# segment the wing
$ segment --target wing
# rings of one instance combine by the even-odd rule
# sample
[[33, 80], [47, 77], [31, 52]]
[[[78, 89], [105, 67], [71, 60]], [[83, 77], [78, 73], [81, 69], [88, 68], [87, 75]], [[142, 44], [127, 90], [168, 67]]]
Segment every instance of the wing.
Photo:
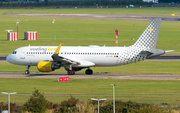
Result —
[[53, 60], [59, 62], [61, 62], [61, 65], [73, 65], [78, 64], [80, 63], [72, 60], [58, 55], [61, 47], [62, 43], [60, 43], [54, 54], [52, 56]]
[[61, 63], [61, 66], [65, 66], [72, 65], [74, 67], [88, 67], [96, 65], [95, 64], [91, 62], [87, 61], [79, 60], [75, 60], [71, 59], [61, 56], [59, 56], [59, 52], [62, 44], [61, 42], [60, 44], [53, 55], [52, 56], [53, 60], [58, 62]]

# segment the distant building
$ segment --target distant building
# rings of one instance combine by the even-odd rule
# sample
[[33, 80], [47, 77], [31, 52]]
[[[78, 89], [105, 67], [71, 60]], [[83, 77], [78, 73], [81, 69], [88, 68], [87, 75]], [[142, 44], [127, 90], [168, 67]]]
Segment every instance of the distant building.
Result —
[[143, 0], [143, 2], [149, 2], [158, 3], [158, 0]]

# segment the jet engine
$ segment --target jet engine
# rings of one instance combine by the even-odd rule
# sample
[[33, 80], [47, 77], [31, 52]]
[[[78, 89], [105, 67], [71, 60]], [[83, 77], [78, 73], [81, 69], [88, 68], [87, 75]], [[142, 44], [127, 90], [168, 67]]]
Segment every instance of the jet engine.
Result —
[[38, 70], [41, 72], [50, 72], [56, 70], [54, 69], [58, 69], [62, 66], [61, 65], [54, 62], [46, 61], [40, 61], [37, 66]]

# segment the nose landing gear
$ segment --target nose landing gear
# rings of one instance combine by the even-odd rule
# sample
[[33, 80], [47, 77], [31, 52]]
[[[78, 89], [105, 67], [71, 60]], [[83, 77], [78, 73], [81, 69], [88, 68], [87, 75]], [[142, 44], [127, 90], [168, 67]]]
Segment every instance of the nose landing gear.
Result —
[[25, 72], [25, 74], [30, 74], [29, 67], [30, 69], [30, 65], [26, 65], [27, 69]]

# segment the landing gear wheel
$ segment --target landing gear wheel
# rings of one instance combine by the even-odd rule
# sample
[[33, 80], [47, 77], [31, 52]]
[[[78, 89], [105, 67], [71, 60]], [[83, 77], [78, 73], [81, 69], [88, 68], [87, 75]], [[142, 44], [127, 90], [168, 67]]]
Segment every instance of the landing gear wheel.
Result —
[[30, 74], [29, 70], [27, 70], [26, 69], [25, 74]]
[[86, 75], [92, 75], [93, 73], [94, 72], [90, 69], [87, 69], [85, 72]]
[[30, 65], [26, 65], [27, 71], [26, 69], [25, 74], [30, 74], [29, 67], [30, 69]]
[[68, 70], [67, 73], [69, 75], [74, 75], [75, 73], [75, 71], [73, 70]]

